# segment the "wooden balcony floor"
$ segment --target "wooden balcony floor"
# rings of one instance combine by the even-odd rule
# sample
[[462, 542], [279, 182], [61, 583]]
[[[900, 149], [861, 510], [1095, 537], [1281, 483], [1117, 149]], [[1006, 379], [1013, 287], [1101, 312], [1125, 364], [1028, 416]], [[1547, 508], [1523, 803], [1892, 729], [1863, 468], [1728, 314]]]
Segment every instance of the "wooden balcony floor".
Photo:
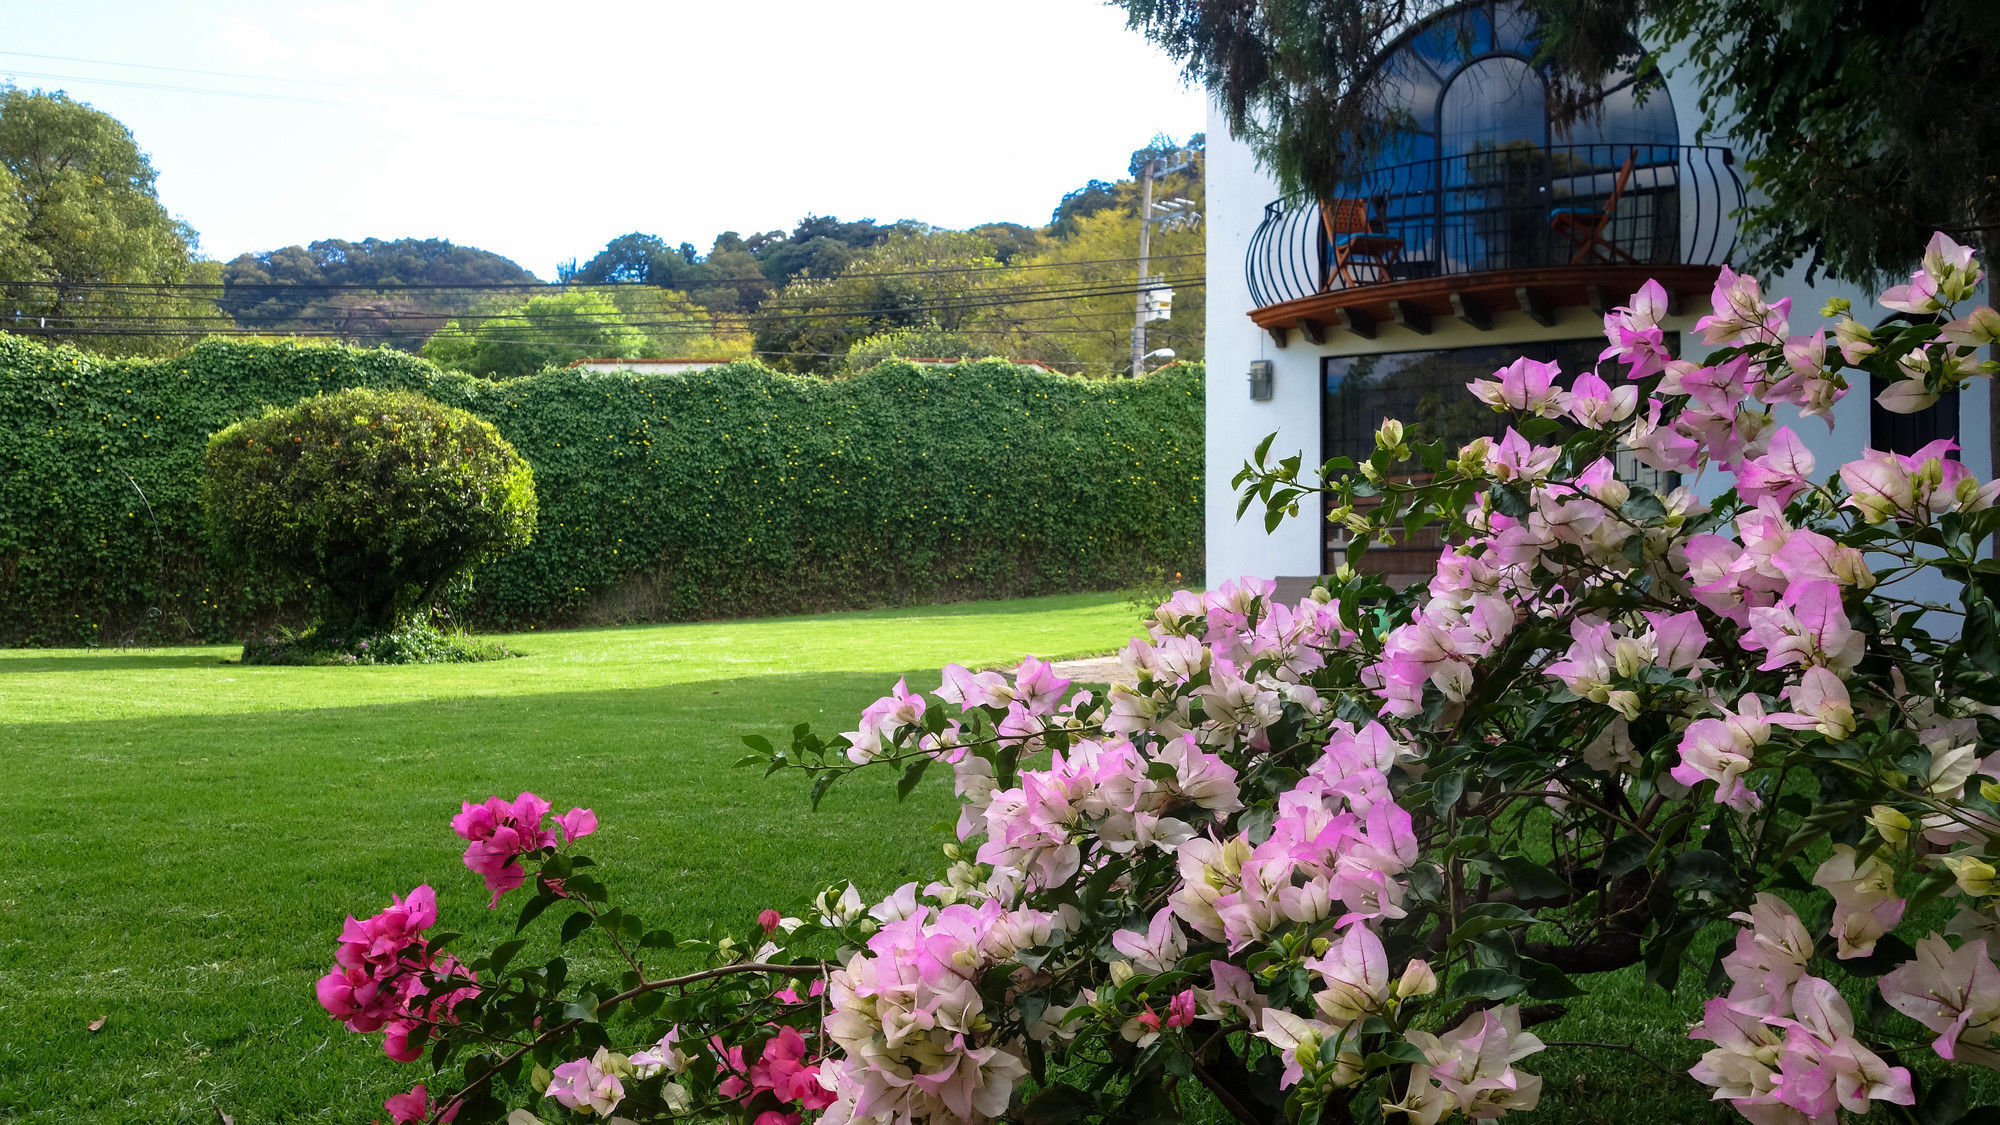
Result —
[[1283, 347], [1295, 330], [1317, 345], [1341, 330], [1372, 340], [1383, 326], [1397, 326], [1419, 336], [1431, 334], [1435, 320], [1453, 316], [1481, 330], [1490, 330], [1496, 312], [1521, 311], [1543, 325], [1553, 325], [1557, 309], [1589, 306], [1597, 314], [1624, 303], [1648, 279], [1658, 280], [1670, 295], [1676, 312], [1685, 299], [1705, 300], [1719, 276], [1718, 265], [1632, 265], [1620, 263], [1541, 267], [1443, 275], [1343, 287], [1252, 310], [1248, 315]]

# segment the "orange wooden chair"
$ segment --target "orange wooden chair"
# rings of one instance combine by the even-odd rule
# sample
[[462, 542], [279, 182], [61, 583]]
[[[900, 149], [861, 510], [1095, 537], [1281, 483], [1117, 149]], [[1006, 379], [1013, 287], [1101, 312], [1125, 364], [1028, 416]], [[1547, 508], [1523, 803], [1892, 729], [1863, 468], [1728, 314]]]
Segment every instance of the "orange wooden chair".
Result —
[[1374, 265], [1382, 275], [1379, 280], [1387, 280], [1390, 269], [1401, 262], [1404, 245], [1400, 238], [1378, 232], [1369, 219], [1367, 203], [1362, 199], [1336, 198], [1321, 203], [1322, 221], [1333, 258], [1323, 291], [1334, 288], [1337, 279], [1343, 288], [1358, 284], [1350, 272], [1350, 266], [1363, 264]]
[[1633, 148], [1616, 174], [1611, 191], [1602, 207], [1568, 206], [1553, 208], [1550, 213], [1550, 229], [1567, 239], [1576, 249], [1569, 264], [1582, 265], [1601, 253], [1606, 264], [1621, 261], [1630, 264], [1639, 264], [1633, 255], [1604, 236], [1633, 174], [1638, 151]]

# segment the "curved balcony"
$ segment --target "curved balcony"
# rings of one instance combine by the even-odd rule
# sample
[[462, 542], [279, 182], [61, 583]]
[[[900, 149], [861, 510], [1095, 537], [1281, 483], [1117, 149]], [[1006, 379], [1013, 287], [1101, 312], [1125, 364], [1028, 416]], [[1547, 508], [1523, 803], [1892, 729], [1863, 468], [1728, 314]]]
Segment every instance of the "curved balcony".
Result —
[[1428, 334], [1433, 318], [1453, 316], [1487, 330], [1495, 312], [1520, 311], [1551, 325], [1562, 307], [1616, 305], [1647, 279], [1658, 278], [1674, 297], [1706, 294], [1736, 245], [1734, 212], [1744, 200], [1729, 148], [1631, 143], [1545, 146], [1521, 142], [1469, 154], [1373, 168], [1347, 182], [1334, 198], [1318, 204], [1271, 203], [1249, 244], [1246, 267], [1254, 320], [1282, 344], [1295, 328], [1317, 343], [1337, 327], [1370, 337], [1385, 321]]

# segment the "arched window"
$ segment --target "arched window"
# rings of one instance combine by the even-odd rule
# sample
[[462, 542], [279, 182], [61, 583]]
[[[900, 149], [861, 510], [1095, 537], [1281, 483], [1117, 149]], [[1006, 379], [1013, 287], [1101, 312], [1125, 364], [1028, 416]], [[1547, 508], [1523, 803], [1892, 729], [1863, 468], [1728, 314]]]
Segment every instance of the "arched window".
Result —
[[1546, 86], [1542, 77], [1525, 59], [1507, 55], [1494, 55], [1472, 61], [1453, 74], [1440, 99], [1436, 117], [1439, 154], [1447, 158], [1504, 148], [1523, 142], [1539, 146], [1547, 145], [1550, 135]]
[[[1531, 65], [1540, 44], [1535, 18], [1517, 3], [1480, 1], [1447, 11], [1411, 30], [1389, 55], [1376, 79], [1385, 123], [1412, 135], [1430, 138], [1449, 155], [1455, 139], [1499, 145], [1525, 141], [1541, 144], [1647, 141], [1661, 146], [1679, 143], [1672, 99], [1664, 89], [1652, 89], [1642, 98], [1634, 93], [1634, 74], [1629, 70], [1607, 76], [1600, 102], [1565, 131], [1552, 128], [1544, 76]], [[1392, 142], [1387, 157], [1409, 151], [1413, 142]]]
[[[1672, 100], [1664, 88], [1638, 93], [1632, 72], [1607, 76], [1603, 95], [1576, 120], [1558, 126], [1553, 117], [1547, 74], [1532, 62], [1540, 46], [1536, 20], [1517, 3], [1481, 1], [1452, 9], [1412, 29], [1389, 53], [1375, 80], [1385, 137], [1340, 195], [1327, 236], [1328, 285], [1362, 284], [1413, 277], [1606, 261], [1666, 263], [1682, 260], [1680, 190], [1685, 179], [1715, 170], [1686, 167]], [[1396, 253], [1342, 257], [1339, 240], [1358, 231], [1375, 235]]]

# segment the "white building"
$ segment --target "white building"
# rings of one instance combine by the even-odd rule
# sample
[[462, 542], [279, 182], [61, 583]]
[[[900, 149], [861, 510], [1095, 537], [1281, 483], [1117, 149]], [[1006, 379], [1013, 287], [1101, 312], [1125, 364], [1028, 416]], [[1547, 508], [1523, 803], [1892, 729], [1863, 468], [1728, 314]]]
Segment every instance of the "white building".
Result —
[[608, 357], [581, 359], [568, 364], [568, 368], [597, 372], [626, 371], [649, 374], [665, 374], [701, 371], [733, 362], [727, 358], [705, 357], [625, 358]]
[[[1215, 108], [1208, 126], [1206, 564], [1211, 587], [1236, 575], [1305, 576], [1330, 571], [1337, 537], [1314, 510], [1267, 534], [1256, 510], [1239, 521], [1230, 480], [1265, 436], [1275, 432], [1274, 456], [1300, 452], [1309, 467], [1344, 452], [1364, 460], [1382, 416], [1429, 422], [1437, 433], [1468, 439], [1500, 419], [1473, 400], [1463, 386], [1523, 354], [1560, 359], [1569, 374], [1593, 362], [1604, 345], [1600, 313], [1655, 277], [1680, 299], [1668, 329], [1677, 332], [1684, 359], [1706, 354], [1692, 324], [1706, 312], [1719, 265], [1737, 264], [1734, 211], [1746, 188], [1728, 137], [1698, 136], [1697, 93], [1667, 58], [1667, 87], [1637, 102], [1628, 91], [1608, 95], [1602, 116], [1561, 136], [1550, 128], [1534, 53], [1532, 19], [1510, 3], [1475, 2], [1415, 26], [1390, 55], [1381, 79], [1409, 116], [1394, 145], [1351, 180], [1351, 190], [1324, 205], [1289, 206]], [[1989, 478], [1987, 379], [1920, 415], [1895, 415], [1873, 407], [1873, 390], [1857, 384], [1834, 409], [1835, 430], [1781, 406], [1779, 416], [1813, 447], [1823, 476], [1869, 447], [1907, 452], [1935, 436], [1956, 438], [1971, 472]], [[1782, 278], [1762, 278], [1768, 298], [1793, 297], [1793, 325], [1812, 324], [1828, 297], [1849, 297], [1860, 319], [1887, 317], [1869, 295], [1842, 283], [1804, 284], [1802, 268]], [[1406, 575], [1430, 570], [1423, 551], [1399, 554], [1370, 550], [1363, 568]], [[1270, 362], [1269, 399], [1252, 398], [1251, 371], [1258, 361]], [[1713, 470], [1693, 484], [1711, 495], [1723, 486]]]

